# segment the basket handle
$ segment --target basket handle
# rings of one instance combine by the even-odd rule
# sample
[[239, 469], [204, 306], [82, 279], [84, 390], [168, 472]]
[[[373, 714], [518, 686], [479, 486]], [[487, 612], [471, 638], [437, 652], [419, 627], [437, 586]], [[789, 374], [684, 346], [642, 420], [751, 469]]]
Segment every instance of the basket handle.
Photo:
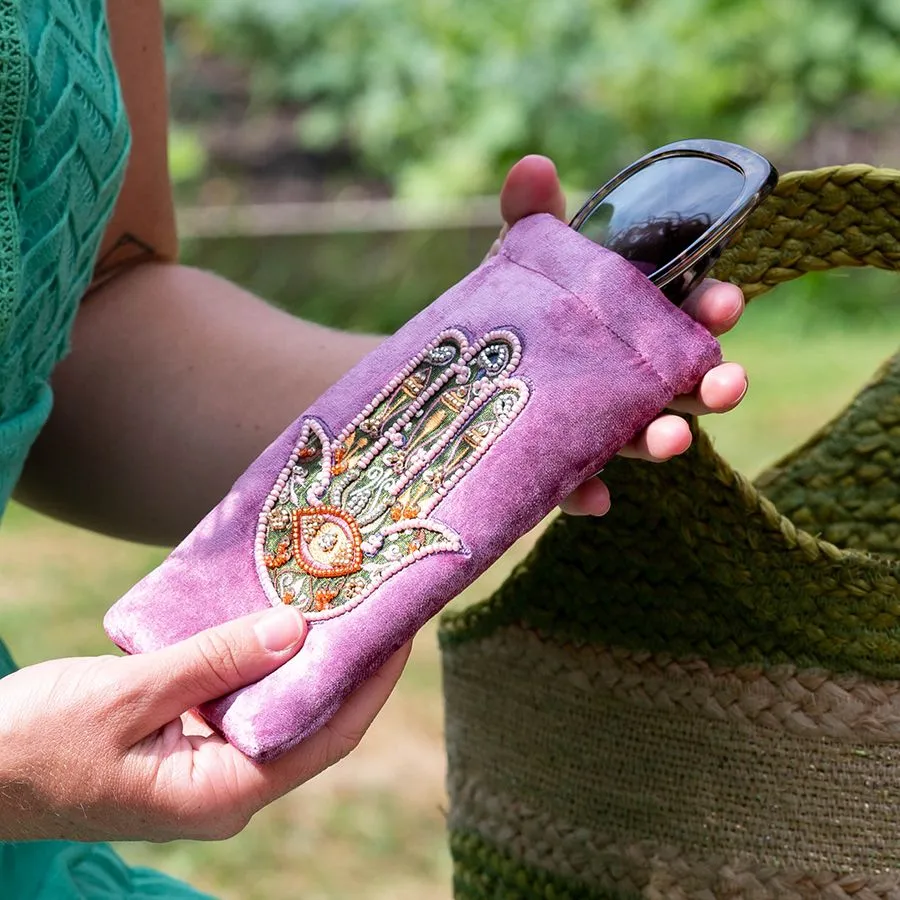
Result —
[[751, 216], [733, 245], [726, 250], [712, 272], [714, 277], [739, 284], [749, 300], [776, 286], [810, 272], [846, 267], [870, 266], [890, 270], [900, 270], [900, 170], [853, 164], [790, 173], [783, 176], [770, 197]]
[[[870, 266], [888, 270], [900, 270], [900, 170], [856, 164], [789, 173], [781, 178], [773, 194], [751, 216], [741, 235], [725, 252], [712, 274], [741, 285], [748, 300], [803, 274], [844, 267]], [[900, 456], [900, 353], [887, 363], [843, 412], [757, 479], [756, 485], [795, 525], [841, 546], [900, 557], [900, 484], [892, 461]]]
[[[635, 651], [701, 658], [729, 666], [787, 660], [803, 665], [862, 672], [881, 678], [900, 678], [897, 593], [900, 580], [900, 480], [895, 476], [900, 458], [900, 354], [896, 355], [838, 418], [753, 484], [731, 468], [694, 420], [695, 442], [688, 452], [659, 467], [618, 457], [603, 472], [613, 494], [613, 511], [604, 519], [558, 516], [527, 558], [490, 599], [444, 619], [440, 636], [444, 648], [489, 635], [504, 627], [523, 627], [582, 649], [597, 644]], [[743, 234], [723, 256], [713, 274], [739, 283], [750, 298], [807, 272], [853, 265], [900, 269], [900, 172], [857, 165], [788, 174], [750, 219]]]

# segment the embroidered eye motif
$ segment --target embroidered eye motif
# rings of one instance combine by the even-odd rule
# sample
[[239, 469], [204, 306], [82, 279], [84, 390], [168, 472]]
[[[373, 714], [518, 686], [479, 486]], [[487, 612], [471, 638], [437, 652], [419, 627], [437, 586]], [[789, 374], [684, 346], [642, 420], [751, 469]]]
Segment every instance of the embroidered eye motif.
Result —
[[481, 351], [478, 356], [478, 361], [484, 368], [487, 374], [491, 376], [496, 375], [505, 369], [509, 362], [510, 356], [510, 350], [509, 345], [504, 342], [494, 342]]
[[458, 534], [432, 516], [432, 512], [514, 421], [528, 401], [528, 388], [521, 380], [509, 377], [521, 359], [521, 346], [515, 334], [505, 331], [490, 332], [472, 346], [464, 334], [456, 330], [445, 332], [408, 363], [333, 440], [316, 419], [304, 420], [297, 445], [265, 502], [256, 536], [255, 559], [261, 583], [271, 602], [291, 604], [312, 615], [333, 615], [361, 602], [389, 577], [431, 554], [460, 552], [464, 547]]
[[362, 538], [358, 524], [350, 513], [332, 506], [300, 508], [293, 513], [293, 534], [294, 556], [297, 564], [302, 570], [315, 577], [326, 578], [335, 578], [356, 573], [362, 566]]

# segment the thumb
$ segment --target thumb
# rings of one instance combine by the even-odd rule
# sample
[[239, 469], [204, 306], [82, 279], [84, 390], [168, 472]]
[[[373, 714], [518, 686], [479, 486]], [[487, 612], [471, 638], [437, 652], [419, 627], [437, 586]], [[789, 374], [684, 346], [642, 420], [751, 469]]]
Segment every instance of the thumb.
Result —
[[504, 223], [499, 235], [485, 257], [485, 261], [497, 255], [509, 229], [521, 219], [537, 213], [548, 213], [565, 222], [566, 201], [554, 163], [547, 156], [529, 155], [518, 161], [510, 170], [501, 191], [500, 204]]
[[133, 657], [129, 660], [137, 670], [137, 680], [148, 686], [143, 705], [147, 713], [142, 722], [145, 729], [154, 730], [177, 718], [186, 711], [259, 680], [282, 665], [300, 649], [306, 636], [308, 626], [302, 614], [292, 606], [282, 606], [241, 618], [202, 632], [169, 647]]
[[502, 189], [500, 200], [502, 216], [507, 226], [511, 226], [524, 217], [538, 213], [549, 213], [564, 221], [566, 200], [553, 162], [545, 156], [531, 155], [523, 158], [512, 167], [508, 174]]

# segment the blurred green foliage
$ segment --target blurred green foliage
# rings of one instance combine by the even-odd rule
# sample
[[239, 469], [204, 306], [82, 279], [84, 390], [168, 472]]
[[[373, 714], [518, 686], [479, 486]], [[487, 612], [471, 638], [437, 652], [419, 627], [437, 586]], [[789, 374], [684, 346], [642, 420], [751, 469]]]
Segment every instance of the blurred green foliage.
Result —
[[509, 163], [527, 151], [551, 154], [571, 186], [592, 187], [618, 165], [654, 146], [683, 137], [707, 136], [742, 141], [775, 157], [804, 137], [815, 122], [837, 117], [850, 128], [877, 128], [897, 107], [900, 94], [900, 3], [892, 0], [411, 0], [167, 0], [174, 61], [198, 49], [247, 66], [254, 110], [288, 106], [297, 112], [297, 140], [311, 150], [351, 149], [363, 170], [386, 179], [400, 195], [455, 195], [493, 190]]
[[[495, 192], [509, 164], [528, 151], [552, 155], [575, 196], [595, 187], [619, 167], [654, 146], [684, 137], [711, 136], [746, 143], [780, 161], [817, 126], [832, 122], [849, 132], [876, 133], [900, 120], [900, 2], [894, 0], [405, 0], [166, 0], [170, 63], [181, 119], [172, 135], [172, 172], [183, 182], [202, 180], [211, 156], [201, 137], [204, 124], [217, 124], [220, 142], [233, 149], [238, 128], [254, 148], [272, 139], [265, 118], [288, 122], [288, 136], [311, 157], [330, 162], [311, 173], [257, 162], [255, 173], [275, 178], [278, 198], [281, 177], [330, 178], [336, 165], [350, 167], [343, 184], [372, 179], [399, 194], [418, 198]], [[221, 238], [189, 243], [186, 258], [230, 276], [285, 307], [333, 325], [380, 332], [391, 331], [477, 264], [494, 235], [488, 228], [463, 231]], [[896, 321], [895, 278], [865, 273], [813, 275], [783, 291], [795, 321], [815, 330], [827, 317], [831, 325]], [[196, 61], [215, 61], [205, 72]], [[236, 155], [224, 177], [233, 177]]]
[[168, 136], [168, 158], [171, 175], [176, 183], [195, 180], [201, 176], [207, 163], [207, 153], [197, 134], [193, 130], [175, 122], [169, 129]]

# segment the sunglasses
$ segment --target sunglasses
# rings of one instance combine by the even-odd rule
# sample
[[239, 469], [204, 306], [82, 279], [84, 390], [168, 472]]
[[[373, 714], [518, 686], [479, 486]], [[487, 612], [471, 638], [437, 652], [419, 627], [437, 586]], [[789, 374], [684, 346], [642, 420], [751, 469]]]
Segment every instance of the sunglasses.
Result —
[[571, 228], [624, 257], [642, 271], [670, 300], [679, 305], [712, 267], [733, 236], [754, 209], [770, 194], [778, 179], [777, 171], [764, 157], [742, 146], [713, 140], [690, 140], [667, 145], [642, 157], [598, 190], [570, 221]]

